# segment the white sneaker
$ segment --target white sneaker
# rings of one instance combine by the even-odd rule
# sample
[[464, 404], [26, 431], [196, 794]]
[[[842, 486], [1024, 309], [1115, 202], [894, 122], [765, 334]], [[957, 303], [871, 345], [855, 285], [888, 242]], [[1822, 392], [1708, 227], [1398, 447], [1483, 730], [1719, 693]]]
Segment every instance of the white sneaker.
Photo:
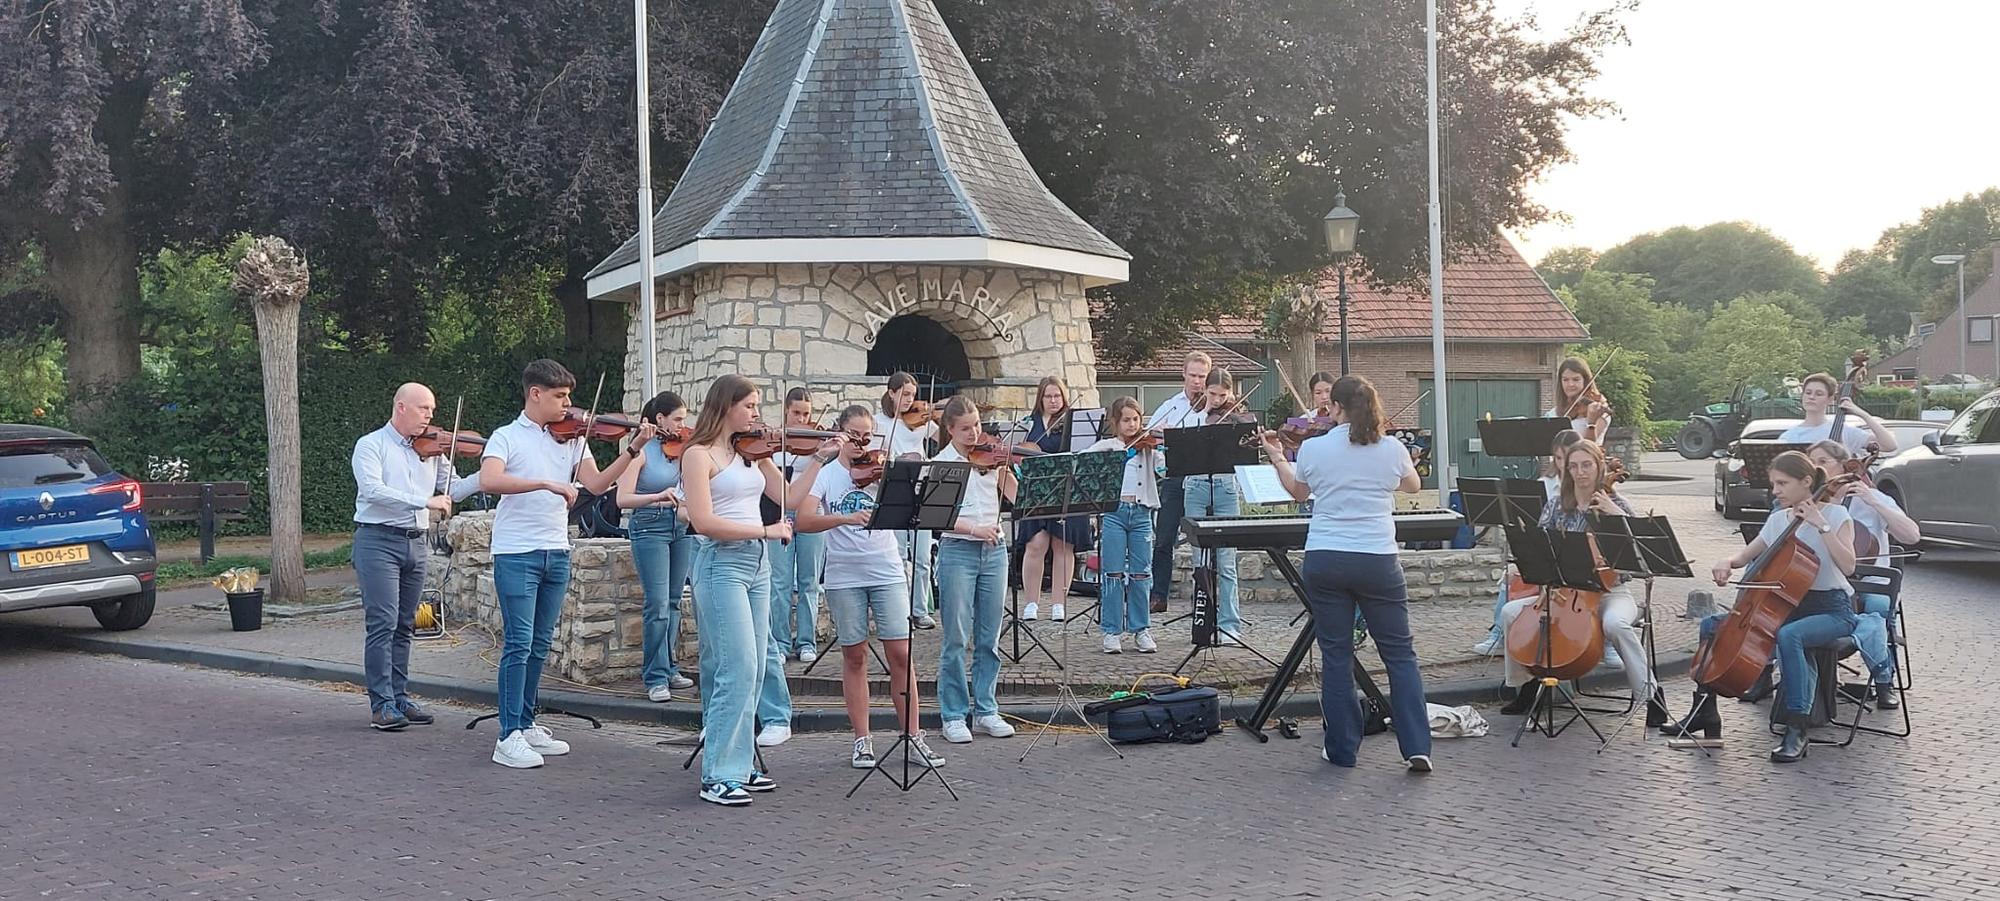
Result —
[[570, 745], [563, 741], [555, 739], [547, 728], [532, 722], [527, 729], [520, 731], [525, 735], [527, 743], [535, 752], [544, 757], [566, 755], [570, 750]]
[[647, 691], [647, 696], [650, 701], [658, 703], [669, 702], [673, 700], [672, 688], [668, 685], [651, 686]]
[[788, 724], [772, 724], [759, 731], [755, 739], [756, 747], [773, 747], [783, 744], [791, 737], [792, 731]]
[[1065, 608], [1063, 604], [1051, 604], [1051, 620], [1055, 622], [1061, 622], [1065, 620]]
[[1215, 644], [1220, 647], [1233, 647], [1240, 648], [1246, 646], [1239, 635], [1219, 631], [1215, 640]]
[[1135, 633], [1135, 641], [1138, 652], [1150, 654], [1157, 652], [1158, 646], [1149, 629], [1143, 629]]
[[958, 744], [970, 743], [972, 739], [972, 734], [966, 722], [961, 720], [955, 720], [944, 723], [941, 734], [947, 742]]
[[945, 765], [945, 758], [929, 747], [922, 732], [918, 732], [911, 739], [911, 746], [915, 754], [915, 758], [925, 766], [931, 768]]
[[1614, 650], [1607, 647], [1603, 656], [1600, 664], [1603, 668], [1611, 670], [1624, 670], [1624, 664], [1618, 653]]
[[1015, 734], [1015, 729], [1001, 716], [997, 714], [975, 717], [972, 722], [972, 727], [978, 731], [993, 737], [1000, 738], [1010, 737]]
[[873, 748], [871, 736], [862, 736], [854, 740], [851, 758], [851, 767], [858, 769], [873, 769], [876, 765], [876, 758]]
[[1427, 755], [1414, 755], [1405, 759], [1406, 766], [1410, 772], [1421, 774], [1430, 773], [1434, 768], [1431, 758]]
[[1118, 654], [1122, 653], [1122, 637], [1117, 634], [1105, 634], [1103, 637], [1102, 646], [1103, 652], [1107, 654]]
[[1471, 652], [1477, 655], [1489, 657], [1499, 655], [1504, 649], [1504, 642], [1498, 638], [1489, 637], [1472, 646]]
[[1031, 602], [1021, 609], [1020, 619], [1027, 621], [1037, 620], [1039, 613], [1039, 604], [1035, 602]]
[[693, 680], [683, 675], [676, 674], [669, 679], [668, 686], [673, 690], [687, 690], [696, 686]]
[[812, 663], [817, 660], [818, 654], [815, 648], [809, 646], [799, 650], [798, 655], [798, 660], [803, 663]]
[[544, 758], [529, 745], [525, 730], [517, 730], [500, 741], [496, 742], [492, 757], [493, 762], [512, 768], [537, 768], [544, 765]]

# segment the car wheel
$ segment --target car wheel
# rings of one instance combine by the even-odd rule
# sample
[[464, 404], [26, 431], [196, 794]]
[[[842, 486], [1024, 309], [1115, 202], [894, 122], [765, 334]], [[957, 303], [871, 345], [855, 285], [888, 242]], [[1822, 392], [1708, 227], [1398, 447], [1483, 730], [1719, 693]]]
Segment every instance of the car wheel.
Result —
[[1676, 449], [1681, 456], [1691, 460], [1708, 458], [1712, 455], [1716, 445], [1715, 437], [1712, 431], [1707, 425], [1697, 422], [1690, 422], [1680, 430], [1676, 439]]
[[109, 631], [127, 631], [137, 629], [145, 625], [154, 613], [156, 594], [154, 586], [148, 585], [139, 592], [116, 601], [92, 605], [91, 609], [100, 626]]

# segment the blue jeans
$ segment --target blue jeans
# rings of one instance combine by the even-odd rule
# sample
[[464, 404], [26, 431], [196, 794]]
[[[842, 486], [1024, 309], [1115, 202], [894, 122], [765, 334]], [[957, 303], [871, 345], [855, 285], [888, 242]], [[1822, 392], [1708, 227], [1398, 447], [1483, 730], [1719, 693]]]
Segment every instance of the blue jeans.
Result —
[[364, 614], [364, 667], [371, 710], [399, 710], [408, 699], [406, 687], [414, 620], [422, 591], [428, 552], [419, 542], [382, 529], [361, 526], [354, 534], [351, 556], [361, 594]]
[[1863, 608], [1854, 633], [1854, 639], [1875, 683], [1888, 684], [1895, 681], [1896, 663], [1892, 645], [1889, 640], [1893, 608], [1888, 596], [1877, 593], [1863, 593], [1858, 596]]
[[1180, 521], [1183, 517], [1185, 498], [1183, 480], [1161, 478], [1158, 483], [1161, 504], [1156, 522], [1155, 543], [1153, 551], [1151, 597], [1165, 602], [1171, 592], [1174, 574], [1174, 549], [1180, 537]]
[[1136, 633], [1150, 626], [1149, 587], [1151, 579], [1150, 567], [1153, 551], [1153, 510], [1135, 502], [1123, 501], [1116, 510], [1102, 517], [1099, 542], [1100, 594], [1100, 627], [1104, 634]]
[[[947, 537], [940, 540], [938, 558], [941, 649], [937, 686], [941, 722], [963, 721], [969, 716], [998, 715], [996, 693], [999, 668], [998, 639], [1001, 625], [1009, 555], [1004, 541], [991, 543]], [[968, 696], [967, 651], [971, 654], [970, 692]]]
[[1403, 758], [1430, 754], [1431, 742], [1427, 706], [1409, 624], [1404, 576], [1397, 555], [1315, 550], [1306, 552], [1302, 574], [1317, 640], [1322, 653], [1321, 696], [1326, 722], [1326, 748], [1329, 759], [1338, 766], [1354, 766], [1363, 734], [1362, 710], [1355, 698], [1353, 624], [1357, 608], [1365, 621], [1390, 681], [1391, 720]]
[[746, 782], [754, 762], [756, 729], [760, 725], [790, 725], [790, 701], [783, 668], [783, 657], [769, 637], [769, 563], [763, 539], [719, 542], [696, 536], [694, 603], [699, 635], [700, 688], [705, 726], [702, 783]]
[[694, 541], [682, 519], [671, 508], [649, 507], [632, 510], [628, 517], [627, 527], [635, 568], [645, 594], [643, 613], [643, 656], [642, 679], [648, 689], [666, 685], [681, 671], [673, 655], [679, 632], [683, 589], [690, 577], [694, 553]]
[[[1792, 619], [1779, 628], [1777, 635], [1777, 652], [1783, 677], [1780, 683], [1780, 693], [1785, 711], [1797, 715], [1808, 714], [1812, 707], [1817, 671], [1805, 653], [1808, 649], [1821, 647], [1854, 633], [1858, 619], [1851, 609], [1823, 612]], [[1831, 590], [1845, 598], [1847, 592]], [[1807, 592], [1809, 597], [1820, 592]]]
[[918, 530], [897, 532], [899, 551], [908, 567], [911, 556], [911, 542], [917, 542], [914, 557], [915, 570], [914, 591], [911, 598], [912, 615], [919, 617], [930, 615], [936, 608], [931, 556], [937, 537], [935, 532]]
[[[1238, 488], [1232, 475], [1217, 475], [1212, 477], [1190, 477], [1184, 480], [1185, 497], [1184, 512], [1189, 517], [1238, 515], [1240, 511]], [[1214, 551], [1214, 566], [1217, 576], [1217, 630], [1226, 635], [1241, 636], [1242, 624], [1238, 604], [1237, 549], [1233, 548], [1219, 548]]]
[[494, 555], [494, 585], [502, 617], [503, 645], [498, 672], [498, 694], [497, 711], [502, 739], [532, 724], [538, 704], [538, 685], [568, 587], [570, 572], [570, 556], [568, 550], [546, 550], [515, 554]]
[[771, 564], [771, 638], [778, 646], [781, 656], [789, 656], [803, 649], [816, 646], [816, 629], [820, 589], [820, 575], [825, 553], [824, 533], [800, 533], [794, 535], [789, 545], [775, 541], [768, 542]]

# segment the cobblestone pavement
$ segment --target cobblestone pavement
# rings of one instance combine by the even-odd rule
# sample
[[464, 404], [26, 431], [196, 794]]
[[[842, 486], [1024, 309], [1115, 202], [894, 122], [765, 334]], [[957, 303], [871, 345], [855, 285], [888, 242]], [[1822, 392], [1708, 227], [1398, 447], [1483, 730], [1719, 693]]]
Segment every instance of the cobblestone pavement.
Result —
[[[1495, 735], [1438, 743], [1439, 772], [1423, 778], [1403, 773], [1391, 742], [1369, 738], [1358, 769], [1338, 770], [1318, 760], [1318, 732], [1261, 745], [1231, 731], [1200, 745], [1128, 747], [1123, 761], [1092, 739], [1069, 735], [1018, 763], [1033, 733], [943, 748], [958, 801], [928, 782], [905, 796], [876, 779], [844, 801], [853, 779], [842, 735], [800, 736], [767, 755], [783, 787], [743, 810], [700, 804], [681, 747], [658, 747], [663, 731], [615, 724], [597, 733], [554, 723], [576, 752], [534, 772], [489, 764], [492, 729], [463, 730], [470, 711], [444, 709], [438, 726], [382, 735], [362, 728], [349, 690], [0, 644], [0, 718], [8, 723], [0, 839], [0, 898], [734, 898], [887, 896], [905, 898], [1994, 898], [2000, 887], [1991, 849], [2000, 836], [2000, 731], [1984, 713], [2000, 684], [1991, 660], [2000, 635], [1992, 556], [1938, 552], [1912, 568], [1907, 588], [1916, 658], [1912, 738], [1863, 737], [1850, 749], [1819, 747], [1799, 766], [1768, 764], [1760, 708], [1725, 701], [1728, 746], [1707, 759], [1627, 729], [1600, 754], [1580, 731], [1507, 745], [1514, 722], [1491, 712]], [[1676, 706], [1686, 703], [1685, 680], [1668, 684]]]

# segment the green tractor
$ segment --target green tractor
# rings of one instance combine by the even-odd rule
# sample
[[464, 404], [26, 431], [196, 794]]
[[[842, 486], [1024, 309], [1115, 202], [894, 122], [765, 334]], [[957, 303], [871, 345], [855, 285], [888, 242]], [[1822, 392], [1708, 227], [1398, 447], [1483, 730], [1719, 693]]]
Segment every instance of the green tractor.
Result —
[[1791, 417], [1800, 417], [1804, 414], [1798, 400], [1790, 395], [1773, 395], [1761, 388], [1739, 384], [1728, 401], [1713, 403], [1693, 414], [1677, 436], [1677, 450], [1686, 459], [1709, 458], [1738, 438], [1749, 422], [1759, 419]]

